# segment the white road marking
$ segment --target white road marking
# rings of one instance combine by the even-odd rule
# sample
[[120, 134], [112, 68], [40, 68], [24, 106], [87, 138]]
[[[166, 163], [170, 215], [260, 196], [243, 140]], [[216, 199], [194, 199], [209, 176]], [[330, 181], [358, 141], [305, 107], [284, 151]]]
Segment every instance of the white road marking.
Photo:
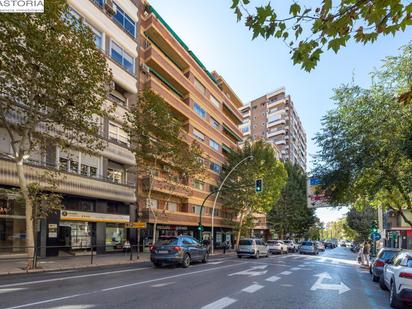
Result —
[[224, 261], [218, 261], [216, 262], [208, 262], [208, 264], [212, 265], [216, 265], [224, 263]]
[[202, 307], [201, 309], [219, 309], [224, 308], [236, 302], [237, 300], [228, 297], [224, 297], [214, 302]]
[[99, 276], [114, 274], [119, 273], [131, 272], [143, 270], [147, 269], [151, 269], [153, 267], [146, 267], [144, 268], [130, 269], [114, 271], [103, 272], [90, 274], [64, 277], [48, 279], [39, 280], [35, 281], [31, 281], [15, 283], [0, 285], [0, 288], [4, 288], [22, 286], [31, 285], [40, 283], [44, 283], [62, 281], [66, 280], [83, 278]]
[[330, 275], [325, 272], [320, 274], [314, 275], [319, 278], [317, 280], [311, 288], [312, 292], [313, 291], [320, 289], [329, 290], [337, 290], [339, 294], [345, 293], [346, 292], [350, 290], [350, 288], [346, 286], [342, 281], [338, 284], [326, 284], [321, 282], [325, 279], [332, 279]]
[[[144, 281], [134, 283], [115, 287], [98, 290], [93, 291], [85, 293], [75, 294], [63, 297], [55, 298], [27, 304], [16, 306], [4, 308], [5, 309], [15, 309], [22, 308], [48, 303], [55, 302], [63, 300], [70, 299], [82, 296], [94, 294], [101, 292], [105, 292], [132, 286], [142, 285], [143, 284], [148, 283], [180, 277], [186, 276], [199, 273], [211, 271], [230, 267], [237, 266], [243, 264], [247, 264], [246, 263], [240, 263], [211, 268], [185, 273], [180, 274], [172, 276], [163, 277], [155, 279]], [[217, 308], [224, 308], [222, 307], [215, 307]]]
[[281, 278], [276, 276], [272, 276], [270, 277], [265, 279], [265, 281], [274, 282], [275, 282], [281, 279]]
[[50, 274], [56, 274], [69, 273], [77, 271], [75, 270], [66, 270], [62, 271], [57, 271], [47, 272]]
[[294, 285], [290, 284], [282, 284], [279, 286], [286, 287], [291, 287]]
[[253, 284], [241, 290], [244, 292], [251, 293], [253, 293], [263, 288], [265, 286], [260, 285], [256, 283], [254, 284]]
[[245, 275], [251, 277], [267, 274], [267, 270], [258, 271], [261, 269], [265, 269], [270, 264], [265, 264], [267, 265], [256, 266], [246, 270], [234, 273], [229, 274], [228, 276], [241, 275]]
[[19, 291], [27, 289], [25, 288], [7, 288], [5, 289], [0, 289], [0, 294], [6, 293]]
[[151, 285], [151, 287], [163, 287], [174, 283], [176, 282], [165, 282], [167, 283], [154, 284], [156, 285]]
[[293, 271], [297, 271], [302, 269], [299, 267], [294, 267], [290, 269]]
[[289, 275], [293, 272], [288, 271], [284, 271], [279, 274], [283, 275]]
[[130, 287], [154, 282], [159, 281], [176, 278], [190, 275], [195, 274], [211, 271], [240, 265], [245, 264], [246, 264], [246, 262], [244, 263], [234, 264], [211, 268], [195, 271], [186, 273], [182, 273], [177, 275], [168, 276], [144, 281], [137, 282], [129, 284], [122, 285], [109, 288], [102, 289], [103, 292]]

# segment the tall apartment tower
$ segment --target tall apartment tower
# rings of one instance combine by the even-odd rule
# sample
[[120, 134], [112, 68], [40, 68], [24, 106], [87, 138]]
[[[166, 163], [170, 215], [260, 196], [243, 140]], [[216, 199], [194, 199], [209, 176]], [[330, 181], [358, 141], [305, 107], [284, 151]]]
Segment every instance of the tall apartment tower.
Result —
[[[90, 26], [95, 35], [96, 46], [106, 57], [108, 65], [112, 72], [114, 89], [107, 99], [106, 105], [110, 106], [116, 102], [116, 107], [110, 118], [98, 119], [101, 127], [99, 138], [106, 142], [106, 148], [95, 155], [89, 155], [77, 149], [61, 149], [56, 145], [49, 145], [47, 151], [32, 155], [25, 170], [28, 181], [41, 181], [38, 175], [48, 170], [59, 170], [62, 177], [58, 189], [63, 196], [64, 210], [43, 220], [40, 225], [39, 243], [42, 247], [42, 255], [57, 255], [59, 248], [44, 250], [45, 246], [61, 246], [64, 251], [83, 251], [97, 245], [97, 252], [122, 250], [122, 245], [129, 235], [124, 223], [135, 220], [136, 208], [135, 183], [136, 175], [130, 172], [136, 166], [134, 156], [129, 149], [129, 138], [122, 128], [123, 117], [130, 105], [136, 103], [138, 90], [138, 29], [139, 13], [138, 0], [68, 0], [72, 15]], [[0, 246], [13, 253], [24, 249], [25, 243], [25, 217], [24, 208], [18, 205], [13, 194], [0, 197]], [[7, 156], [11, 151], [11, 146], [5, 129], [0, 127], [0, 188], [12, 188], [18, 185], [15, 165]]]
[[281, 159], [290, 161], [300, 166], [306, 172], [307, 142], [307, 137], [290, 95], [286, 94], [285, 88], [279, 88], [279, 89], [260, 97], [250, 102], [239, 109], [243, 117], [243, 122], [240, 127], [244, 138], [249, 138], [253, 140], [263, 139], [270, 143], [274, 144], [279, 150]]
[[[167, 165], [160, 168], [152, 188], [151, 201], [147, 201], [148, 192], [144, 190], [147, 179], [142, 179], [142, 192], [139, 192], [139, 210], [148, 227], [146, 236], [151, 240], [155, 219], [155, 212], [157, 215], [156, 236], [168, 235], [189, 234], [198, 238], [198, 224], [201, 205], [206, 196], [216, 188], [226, 155], [233, 149], [237, 148], [237, 143], [242, 140], [239, 126], [242, 122], [242, 116], [238, 109], [243, 105], [240, 99], [223, 78], [217, 72], [209, 72], [197, 57], [150, 4], [146, 3], [141, 13], [141, 59], [140, 82], [142, 89], [149, 89], [160, 95], [170, 106], [172, 110], [184, 120], [188, 140], [197, 140], [204, 154], [203, 161], [207, 169], [207, 174], [204, 180], [200, 181], [195, 179], [190, 180], [188, 184], [182, 184], [172, 192], [161, 183], [169, 169]], [[215, 243], [218, 244], [225, 240], [230, 240], [231, 230], [219, 203], [214, 213]], [[203, 238], [211, 237], [211, 221], [213, 198], [208, 198], [202, 213]], [[186, 185], [190, 190], [183, 190]]]

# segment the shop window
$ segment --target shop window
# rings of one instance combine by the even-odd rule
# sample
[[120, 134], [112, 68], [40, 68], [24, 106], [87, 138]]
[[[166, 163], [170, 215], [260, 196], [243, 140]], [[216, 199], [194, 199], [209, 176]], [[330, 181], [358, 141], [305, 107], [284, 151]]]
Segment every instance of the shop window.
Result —
[[119, 251], [123, 250], [123, 245], [126, 239], [126, 235], [124, 225], [119, 224], [107, 223], [106, 224], [106, 234], [105, 247], [106, 251]]

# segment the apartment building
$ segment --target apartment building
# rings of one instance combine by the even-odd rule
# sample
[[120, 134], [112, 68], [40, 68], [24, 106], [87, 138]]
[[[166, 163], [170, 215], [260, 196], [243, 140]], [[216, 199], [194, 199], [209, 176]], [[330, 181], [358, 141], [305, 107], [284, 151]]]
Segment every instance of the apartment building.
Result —
[[[134, 156], [129, 149], [129, 138], [122, 129], [123, 116], [131, 105], [135, 103], [137, 98], [139, 65], [138, 56], [138, 32], [139, 13], [137, 0], [67, 0], [73, 15], [89, 25], [94, 32], [96, 46], [106, 55], [108, 64], [112, 72], [114, 89], [107, 99], [107, 107], [116, 102], [116, 108], [109, 119], [96, 119], [101, 125], [100, 137], [107, 142], [106, 148], [97, 155], [89, 155], [77, 150], [61, 150], [58, 146], [50, 145], [46, 153], [40, 153], [31, 157], [27, 163], [26, 176], [31, 181], [40, 181], [38, 175], [47, 170], [60, 170], [62, 177], [58, 189], [63, 195], [64, 210], [50, 216], [40, 224], [39, 237], [39, 244], [43, 246], [65, 246], [65, 251], [75, 251], [87, 249], [96, 244], [98, 252], [121, 250], [128, 233], [123, 223], [136, 220], [135, 189], [136, 175], [131, 172], [135, 166]], [[0, 197], [0, 247], [11, 247], [2, 251], [19, 252], [25, 244], [25, 212], [16, 203], [16, 196]], [[0, 188], [10, 188], [18, 184], [14, 162], [7, 160], [7, 153], [11, 153], [10, 144], [4, 129], [0, 128], [0, 166]], [[55, 255], [59, 253], [57, 249], [42, 249], [42, 255]]]
[[243, 121], [240, 127], [244, 138], [249, 138], [253, 140], [263, 139], [270, 143], [275, 144], [280, 153], [280, 158], [299, 165], [306, 172], [307, 142], [307, 137], [290, 95], [286, 94], [285, 88], [281, 88], [258, 98], [246, 104], [239, 109], [243, 117]]
[[[153, 224], [156, 216], [157, 224], [156, 235], [176, 235], [182, 233], [198, 236], [197, 229], [201, 205], [206, 196], [216, 187], [221, 170], [225, 160], [225, 155], [237, 147], [237, 143], [242, 140], [240, 131], [238, 127], [242, 121], [242, 116], [238, 109], [242, 106], [242, 102], [224, 79], [218, 73], [209, 71], [152, 6], [146, 2], [145, 7], [141, 12], [140, 52], [141, 66], [140, 82], [143, 89], [150, 89], [164, 98], [170, 106], [175, 114], [184, 120], [188, 140], [197, 140], [202, 148], [204, 155], [203, 161], [207, 168], [207, 174], [205, 179], [201, 181], [193, 179], [186, 184], [181, 184], [179, 190], [172, 191], [162, 184], [163, 170], [159, 170], [152, 189], [151, 201], [147, 201], [147, 194], [144, 184], [147, 179], [142, 179], [142, 192], [139, 192], [139, 210], [141, 217], [149, 224], [144, 236], [146, 243], [152, 242]], [[218, 202], [215, 212], [214, 224], [216, 233], [214, 237], [216, 243], [231, 239], [230, 227], [225, 220], [226, 214], [222, 212], [221, 206]], [[211, 219], [213, 200], [209, 199], [205, 204], [202, 217], [202, 223], [204, 227], [203, 238], [210, 238], [211, 228]]]

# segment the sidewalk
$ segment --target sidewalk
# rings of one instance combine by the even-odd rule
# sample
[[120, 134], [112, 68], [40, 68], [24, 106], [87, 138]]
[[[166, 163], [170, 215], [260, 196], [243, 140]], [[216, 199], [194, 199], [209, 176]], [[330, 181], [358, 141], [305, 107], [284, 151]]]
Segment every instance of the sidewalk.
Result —
[[[93, 264], [91, 264], [91, 255], [80, 256], [60, 257], [50, 257], [38, 259], [37, 265], [37, 269], [28, 270], [24, 269], [27, 261], [23, 258], [15, 259], [0, 259], [0, 275], [5, 275], [29, 273], [41, 272], [56, 271], [79, 269], [93, 267], [99, 267], [113, 265], [135, 264], [150, 261], [150, 253], [147, 252], [139, 253], [139, 258], [138, 260], [134, 251], [130, 261], [130, 254], [118, 253], [114, 253], [95, 255], [93, 257]], [[212, 256], [224, 256], [222, 250], [216, 250]], [[233, 255], [235, 252], [232, 250], [225, 252], [228, 256]]]

